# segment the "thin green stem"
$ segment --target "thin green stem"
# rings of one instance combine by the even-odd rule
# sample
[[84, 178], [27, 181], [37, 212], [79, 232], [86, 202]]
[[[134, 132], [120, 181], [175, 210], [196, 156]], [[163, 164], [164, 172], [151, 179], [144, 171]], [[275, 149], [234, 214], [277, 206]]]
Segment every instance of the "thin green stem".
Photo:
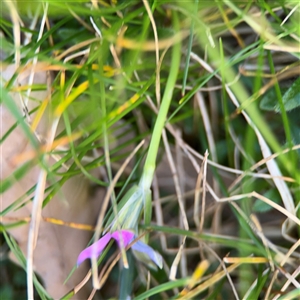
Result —
[[[173, 92], [176, 81], [179, 68], [181, 54], [180, 51], [180, 43], [178, 43], [173, 46], [172, 55], [171, 65], [170, 70], [161, 104], [153, 131], [153, 133], [148, 152], [143, 171], [142, 177], [140, 181], [140, 187], [145, 191], [149, 190], [152, 183], [154, 173], [156, 164], [156, 159], [161, 138], [162, 133], [165, 123], [169, 109], [173, 94]], [[173, 14], [173, 18], [174, 32], [179, 31], [179, 23], [177, 14], [174, 10]]]

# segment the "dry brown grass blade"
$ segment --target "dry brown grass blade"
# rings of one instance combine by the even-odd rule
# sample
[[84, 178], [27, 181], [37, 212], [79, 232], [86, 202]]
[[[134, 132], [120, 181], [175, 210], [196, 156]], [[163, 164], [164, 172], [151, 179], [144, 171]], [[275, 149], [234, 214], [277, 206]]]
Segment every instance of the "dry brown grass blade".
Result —
[[[162, 137], [164, 144], [169, 164], [171, 170], [175, 188], [178, 202], [180, 210], [180, 215], [179, 224], [181, 228], [181, 222], [185, 230], [189, 230], [189, 225], [185, 210], [185, 207], [184, 200], [182, 196], [181, 185], [179, 181], [178, 172], [172, 155], [167, 137], [166, 132], [164, 129], [162, 133]], [[171, 279], [175, 279], [178, 265], [179, 262], [183, 263], [186, 261], [185, 256], [182, 256], [182, 250], [184, 246], [185, 242], [185, 237], [181, 239], [181, 244], [179, 248], [179, 250], [171, 266], [169, 278]], [[182, 267], [182, 270], [184, 274], [186, 268]]]
[[204, 282], [200, 284], [185, 295], [181, 297], [179, 297], [179, 299], [186, 300], [192, 299], [199, 294], [210, 287], [213, 286], [220, 280], [228, 274], [235, 270], [235, 269], [241, 265], [240, 263], [235, 263], [227, 268], [226, 271], [224, 270], [221, 271], [212, 276], [208, 279], [204, 281]]
[[271, 268], [272, 272], [273, 271], [275, 270], [275, 266], [270, 252], [269, 245], [269, 241], [268, 241], [263, 233], [263, 230], [261, 225], [257, 217], [253, 214], [251, 214], [250, 217], [251, 220], [253, 225], [255, 226], [255, 232], [258, 232], [258, 234], [261, 239], [266, 250], [267, 255]]
[[[274, 182], [281, 196], [282, 201], [284, 205], [290, 216], [294, 215], [293, 219], [295, 220], [295, 207], [293, 198], [285, 182], [280, 179], [282, 176], [281, 172], [277, 164], [274, 160], [266, 162], [266, 164]], [[261, 151], [264, 158], [269, 158], [272, 154], [265, 140], [259, 130], [254, 124], [246, 112], [242, 109], [242, 114], [248, 123], [254, 130], [261, 148]], [[211, 73], [213, 72], [213, 68], [197, 55], [191, 52], [191, 58], [198, 62], [208, 71]], [[240, 104], [228, 85], [225, 83], [225, 88], [230, 98], [236, 107], [239, 108]], [[287, 227], [287, 231], [289, 231], [291, 225], [288, 221]], [[222, 78], [218, 75], [215, 76], [222, 82]], [[288, 239], [292, 240], [294, 239], [286, 235], [284, 236]]]
[[41, 216], [42, 206], [44, 195], [45, 188], [46, 184], [47, 171], [44, 169], [40, 171], [40, 172], [34, 198], [33, 199], [32, 215], [29, 230], [28, 236], [27, 257], [26, 263], [27, 285], [27, 293], [28, 299], [34, 299], [33, 278], [33, 260], [34, 250], [36, 246], [38, 235]]
[[291, 213], [286, 209], [277, 204], [273, 201], [261, 195], [254, 191], [250, 193], [244, 194], [235, 195], [230, 197], [220, 198], [217, 196], [209, 185], [207, 185], [208, 190], [216, 201], [221, 202], [235, 201], [240, 200], [244, 198], [249, 198], [253, 197], [259, 199], [269, 205], [283, 214], [288, 217], [288, 218], [299, 226], [300, 226], [300, 220], [295, 215]]
[[102, 40], [97, 37], [98, 38], [93, 38], [80, 43], [76, 45], [70, 47], [62, 53], [55, 58], [59, 61], [66, 56], [71, 53], [79, 49], [90, 45], [94, 42], [99, 42]]
[[148, 0], [143, 0], [143, 2], [145, 6], [147, 12], [153, 29], [155, 45], [156, 63], [156, 85], [155, 83], [156, 89], [156, 95], [157, 105], [159, 108], [160, 104], [160, 67], [159, 60], [160, 62], [159, 51], [159, 41], [158, 37], [156, 24], [151, 10], [149, 4]]
[[[33, 202], [32, 212], [31, 215], [31, 219], [28, 236], [27, 257], [27, 279], [28, 299], [33, 299], [34, 292], [33, 287], [33, 258], [34, 250], [36, 246], [38, 237], [39, 227], [41, 219], [42, 205], [44, 199], [44, 195], [46, 186], [46, 180], [48, 173], [46, 169], [41, 169]], [[48, 135], [47, 141], [49, 142], [48, 148], [53, 143], [57, 130], [59, 119], [54, 119]], [[48, 165], [50, 157], [48, 154], [44, 159], [44, 164]], [[46, 149], [46, 152], [49, 152], [49, 149]]]
[[[142, 43], [136, 40], [125, 38], [124, 37], [119, 35], [116, 41], [116, 43], [117, 47], [121, 48], [130, 49], [139, 49], [143, 51], [156, 51], [157, 47], [155, 41], [147, 41]], [[186, 30], [177, 33], [172, 36], [172, 37], [164, 39], [160, 39], [158, 45], [159, 50], [163, 50], [169, 48], [173, 45], [184, 39], [188, 36], [190, 32]], [[110, 42], [114, 42], [113, 38]]]

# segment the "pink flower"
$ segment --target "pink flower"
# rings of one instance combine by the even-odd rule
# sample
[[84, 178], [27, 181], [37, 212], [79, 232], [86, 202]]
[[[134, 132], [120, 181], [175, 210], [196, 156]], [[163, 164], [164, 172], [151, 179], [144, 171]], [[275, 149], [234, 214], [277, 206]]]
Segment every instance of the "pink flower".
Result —
[[[113, 238], [117, 243], [120, 249], [122, 240], [124, 247], [126, 247], [134, 240], [135, 236], [133, 232], [128, 230], [121, 230], [119, 231], [115, 231], [111, 233], [107, 233], [95, 243], [83, 250], [79, 255], [77, 261], [77, 267], [86, 259], [94, 257], [98, 257], [102, 252], [110, 241]], [[132, 245], [131, 249], [135, 252], [146, 255], [148, 258], [160, 268], [162, 268], [162, 257], [149, 246], [141, 241], [138, 241]]]

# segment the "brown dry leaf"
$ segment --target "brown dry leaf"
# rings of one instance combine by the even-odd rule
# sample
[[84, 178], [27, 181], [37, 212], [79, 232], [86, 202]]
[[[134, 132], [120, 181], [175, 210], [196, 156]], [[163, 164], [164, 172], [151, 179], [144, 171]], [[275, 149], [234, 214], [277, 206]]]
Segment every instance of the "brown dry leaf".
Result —
[[[86, 231], [74, 229], [45, 222], [41, 222], [39, 230], [38, 240], [34, 253], [34, 270], [40, 275], [49, 294], [55, 299], [61, 297], [81, 281], [88, 269], [88, 263], [84, 264], [77, 269], [65, 286], [63, 283], [76, 263], [78, 254], [85, 248], [91, 237], [91, 233]], [[55, 218], [68, 222], [73, 222], [94, 225], [103, 196], [105, 191], [100, 189], [96, 199], [89, 199], [89, 182], [81, 176], [76, 176], [67, 181], [56, 195], [42, 211], [42, 216]], [[21, 128], [17, 127], [0, 146], [2, 155], [1, 160], [2, 179], [6, 178], [21, 166], [12, 162], [12, 158], [33, 149]], [[21, 196], [25, 195], [27, 191], [36, 184], [40, 170], [39, 166], [33, 166], [27, 174], [20, 180], [16, 180], [11, 188], [1, 195], [2, 209], [6, 208]], [[29, 224], [7, 230], [17, 241], [26, 257]], [[0, 118], [2, 125], [2, 133], [5, 134], [16, 121], [5, 106], [1, 105]], [[5, 216], [19, 218], [30, 217], [33, 203], [30, 201], [19, 209], [11, 211]], [[30, 96], [27, 109], [30, 111], [48, 96], [46, 91], [33, 91]], [[37, 72], [34, 76], [33, 84], [47, 84], [47, 72]], [[0, 74], [4, 80], [9, 80], [15, 71], [15, 66], [7, 66]], [[44, 136], [49, 126], [48, 121], [44, 116], [37, 129], [39, 135]], [[20, 108], [20, 93], [11, 93], [12, 97]], [[80, 299], [85, 298], [86, 293], [83, 288], [73, 299]], [[28, 78], [24, 78], [18, 83], [24, 85], [28, 83]], [[32, 194], [27, 196], [23, 203], [32, 197]]]

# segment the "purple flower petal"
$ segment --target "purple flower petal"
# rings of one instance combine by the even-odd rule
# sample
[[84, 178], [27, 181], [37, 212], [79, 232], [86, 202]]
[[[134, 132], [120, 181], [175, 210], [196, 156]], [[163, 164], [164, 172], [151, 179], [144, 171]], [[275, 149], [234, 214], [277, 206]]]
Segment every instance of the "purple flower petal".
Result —
[[134, 233], [130, 231], [126, 230], [119, 230], [121, 231], [116, 231], [111, 234], [111, 237], [117, 242], [119, 249], [121, 246], [121, 236], [122, 238], [122, 242], [124, 243], [124, 247], [128, 246], [130, 243], [134, 238]]
[[[121, 230], [119, 231], [115, 231], [112, 233], [107, 233], [95, 243], [90, 246], [82, 251], [78, 256], [77, 265], [78, 266], [85, 260], [89, 258], [95, 257], [97, 258], [101, 253], [107, 245], [112, 238], [117, 242], [119, 249], [123, 242], [123, 246], [126, 247], [132, 242], [135, 236], [133, 232], [128, 230]], [[154, 263], [160, 268], [162, 268], [162, 259], [161, 255], [152, 249], [151, 247], [140, 241], [138, 241], [132, 245], [132, 249], [136, 255], [139, 253], [139, 259], [145, 262], [150, 260]]]
[[109, 233], [106, 234], [96, 242], [82, 251], [79, 255], [77, 261], [77, 266], [78, 266], [85, 260], [94, 256], [94, 257], [98, 257], [104, 249], [111, 239], [112, 237], [113, 236]]
[[162, 259], [161, 255], [151, 248], [151, 247], [140, 241], [138, 241], [131, 246], [132, 250], [146, 254], [159, 268], [162, 268]]

